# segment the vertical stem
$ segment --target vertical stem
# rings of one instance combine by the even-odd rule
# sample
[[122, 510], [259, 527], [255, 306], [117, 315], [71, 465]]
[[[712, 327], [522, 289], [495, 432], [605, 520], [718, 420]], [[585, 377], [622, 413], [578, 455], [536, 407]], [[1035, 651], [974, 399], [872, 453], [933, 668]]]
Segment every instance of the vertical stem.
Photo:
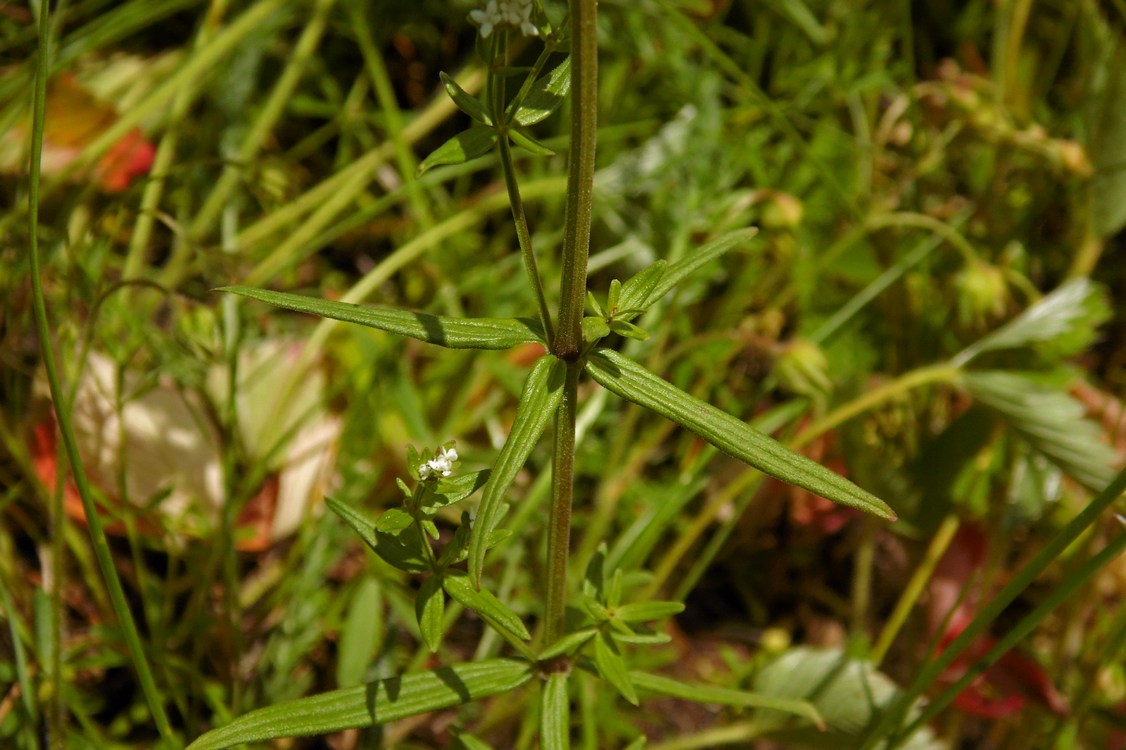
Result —
[[551, 644], [563, 635], [566, 598], [575, 452], [575, 428], [577, 385], [581, 363], [568, 363], [562, 399], [557, 412], [555, 428], [555, 448], [552, 466], [552, 501], [548, 526], [547, 597], [545, 612], [545, 644]]
[[572, 86], [571, 145], [562, 265], [561, 296], [557, 333], [552, 351], [559, 358], [570, 361], [579, 357], [582, 342], [580, 322], [585, 301], [595, 161], [597, 114], [597, 67], [596, 0], [570, 0], [571, 24]]
[[561, 297], [557, 328], [551, 344], [553, 354], [568, 363], [563, 395], [556, 417], [552, 496], [548, 536], [547, 601], [545, 607], [545, 642], [551, 644], [563, 633], [566, 596], [574, 470], [576, 401], [582, 342], [581, 320], [586, 290], [596, 142], [597, 66], [596, 0], [570, 0], [572, 70], [572, 91], [571, 146], [562, 266]]

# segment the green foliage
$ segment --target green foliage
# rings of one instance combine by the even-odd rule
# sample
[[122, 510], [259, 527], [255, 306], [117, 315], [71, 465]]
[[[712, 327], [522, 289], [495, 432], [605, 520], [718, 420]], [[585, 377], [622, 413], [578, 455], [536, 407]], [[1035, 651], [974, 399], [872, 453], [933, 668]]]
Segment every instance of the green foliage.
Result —
[[[467, 5], [429, 0], [378, 8], [329, 0], [237, 6], [132, 0], [13, 10], [0, 17], [0, 40], [14, 62], [0, 84], [0, 188], [10, 199], [0, 221], [0, 599], [5, 637], [0, 676], [13, 687], [0, 718], [0, 746], [34, 749], [45, 735], [68, 747], [184, 746], [215, 747], [358, 728], [357, 746], [705, 747], [723, 744], [882, 747], [1111, 745], [1122, 623], [1112, 563], [1126, 539], [1106, 510], [1121, 491], [1122, 270], [1112, 261], [1123, 222], [1122, 19], [1098, 5], [926, 4], [848, 9], [799, 3], [601, 3], [536, 2]], [[1025, 703], [1019, 716], [992, 718], [966, 712], [971, 691]], [[1034, 672], [1020, 696], [1011, 692], [1013, 659]]]

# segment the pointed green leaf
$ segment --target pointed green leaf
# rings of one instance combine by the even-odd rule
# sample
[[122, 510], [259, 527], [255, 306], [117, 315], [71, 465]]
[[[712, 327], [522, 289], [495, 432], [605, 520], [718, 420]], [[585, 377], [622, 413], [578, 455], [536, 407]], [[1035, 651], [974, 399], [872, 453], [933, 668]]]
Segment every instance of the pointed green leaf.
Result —
[[492, 746], [476, 737], [458, 729], [456, 727], [452, 727], [455, 737], [455, 742], [454, 747], [460, 750], [495, 750]]
[[599, 631], [594, 628], [588, 628], [567, 634], [545, 649], [537, 656], [541, 660], [548, 660], [573, 653], [590, 641]]
[[647, 340], [650, 334], [645, 330], [633, 324], [621, 319], [614, 319], [609, 322], [609, 326], [610, 330], [625, 337], [637, 340]]
[[583, 340], [588, 343], [595, 342], [610, 334], [610, 327], [604, 319], [599, 317], [592, 317], [588, 316], [581, 319], [580, 324], [583, 336]]
[[1023, 347], [1056, 339], [1073, 339], [1067, 353], [1076, 353], [1086, 347], [1094, 337], [1096, 328], [1108, 318], [1109, 309], [1098, 287], [1085, 278], [1077, 278], [1066, 283], [1028, 308], [1015, 318], [968, 347], [952, 360], [961, 367], [983, 352]]
[[552, 156], [555, 152], [528, 134], [518, 130], [514, 129], [507, 131], [514, 144], [537, 156]]
[[188, 750], [219, 750], [236, 744], [262, 742], [273, 739], [324, 734], [352, 728], [368, 727], [509, 692], [527, 683], [534, 673], [526, 662], [507, 659], [491, 659], [381, 680], [364, 685], [279, 704], [253, 711], [203, 735], [188, 746]]
[[453, 537], [443, 549], [438, 561], [439, 568], [444, 569], [460, 561], [466, 555], [471, 533], [471, 525], [468, 511], [462, 513], [460, 523]]
[[696, 270], [732, 249], [748, 243], [759, 231], [754, 228], [734, 230], [717, 238], [695, 251], [690, 251], [681, 259], [669, 265], [666, 270], [654, 284], [648, 295], [638, 303], [629, 306], [643, 309], [648, 308]]
[[413, 524], [414, 518], [404, 510], [396, 508], [392, 508], [385, 511], [378, 516], [375, 523], [375, 529], [380, 532], [390, 533], [393, 534], [409, 527]]
[[650, 409], [685, 427], [726, 453], [772, 476], [804, 488], [835, 502], [869, 512], [886, 519], [895, 519], [895, 513], [882, 501], [851, 482], [756, 430], [741, 420], [675, 387], [626, 357], [610, 349], [596, 348], [586, 363], [586, 370], [595, 381], [621, 397]]
[[1029, 376], [1007, 371], [965, 372], [962, 380], [974, 398], [999, 413], [1008, 425], [1036, 450], [1074, 479], [1093, 491], [1101, 490], [1112, 479], [1118, 459], [1116, 452], [1101, 440], [1101, 430], [1098, 425], [1084, 417], [1085, 410], [1082, 404], [1065, 392], [1042, 385]]
[[540, 78], [533, 84], [528, 95], [520, 105], [513, 119], [517, 125], [526, 126], [541, 122], [553, 113], [562, 103], [568, 94], [571, 82], [570, 69], [570, 56], [547, 75]]
[[485, 589], [478, 590], [466, 575], [459, 575], [452, 571], [443, 581], [446, 593], [466, 607], [474, 611], [495, 628], [515, 640], [530, 640], [530, 635], [521, 619], [490, 592]]
[[617, 279], [613, 279], [610, 285], [607, 300], [607, 307], [611, 317], [615, 316], [620, 307], [619, 302], [622, 290], [622, 283]]
[[438, 575], [433, 575], [423, 581], [416, 595], [415, 604], [416, 617], [423, 640], [431, 653], [435, 653], [439, 647], [443, 636], [444, 596], [442, 585], [444, 576]]
[[383, 610], [384, 604], [379, 582], [374, 577], [363, 577], [354, 592], [341, 628], [337, 647], [336, 674], [337, 684], [341, 687], [350, 687], [361, 684], [365, 673], [375, 660], [382, 648], [385, 634]]
[[637, 689], [662, 695], [702, 703], [709, 703], [740, 707], [770, 709], [775, 711], [807, 717], [815, 726], [824, 727], [824, 722], [814, 705], [805, 700], [778, 697], [772, 695], [703, 684], [687, 683], [666, 677], [639, 671], [632, 671], [629, 676]]
[[475, 492], [485, 486], [491, 472], [488, 469], [441, 479], [434, 492], [429, 494], [424, 502], [427, 507], [445, 507], [465, 500]]
[[403, 531], [397, 536], [377, 531], [373, 523], [346, 504], [327, 496], [325, 501], [329, 508], [351, 526], [371, 549], [390, 564], [399, 569], [411, 572], [423, 572], [429, 570], [429, 563], [423, 547], [425, 542], [415, 529], [411, 528]]
[[624, 660], [609, 633], [604, 631], [600, 633], [595, 640], [594, 653], [594, 659], [600, 673], [619, 693], [635, 706], [640, 704]]
[[499, 511], [505, 494], [553, 416], [562, 396], [565, 367], [563, 362], [550, 355], [544, 355], [534, 365], [525, 384], [510, 433], [498, 457], [485, 487], [473, 530], [469, 558], [469, 572], [475, 586], [479, 586], [488, 541], [499, 519]]
[[624, 750], [641, 750], [647, 746], [647, 737], [644, 735], [639, 735], [624, 748]]
[[624, 624], [617, 620], [614, 620], [610, 623], [615, 626], [615, 631], [612, 636], [616, 642], [634, 645], [659, 645], [671, 642], [671, 636], [665, 633], [647, 632], [638, 633], [632, 632], [621, 632], [620, 628], [625, 628]]
[[570, 705], [567, 684], [569, 676], [565, 673], [552, 673], [548, 677], [541, 696], [540, 737], [540, 747], [544, 750], [568, 750], [570, 746]]
[[443, 165], [461, 164], [484, 155], [489, 152], [496, 142], [497, 135], [494, 127], [484, 126], [475, 126], [454, 136], [436, 149], [419, 165], [418, 174], [420, 175], [431, 168]]
[[607, 314], [599, 303], [597, 299], [592, 292], [587, 291], [586, 300], [597, 317], [602, 318], [606, 318]]
[[654, 601], [652, 602], [644, 602], [630, 603], [619, 606], [614, 611], [616, 618], [626, 622], [644, 622], [662, 620], [676, 615], [684, 611], [684, 604], [678, 602]]
[[668, 262], [662, 259], [650, 265], [625, 282], [622, 286], [618, 304], [621, 319], [629, 319], [639, 314], [634, 312], [627, 315], [626, 311], [643, 309], [668, 269]]
[[476, 121], [490, 127], [493, 123], [481, 101], [471, 95], [459, 86], [455, 80], [444, 72], [440, 72], [439, 75], [447, 93], [459, 109]]
[[542, 331], [537, 321], [519, 319], [453, 318], [395, 309], [371, 307], [249, 287], [231, 286], [216, 289], [245, 296], [288, 309], [357, 324], [421, 340], [428, 343], [455, 349], [506, 349], [527, 343], [543, 343]]

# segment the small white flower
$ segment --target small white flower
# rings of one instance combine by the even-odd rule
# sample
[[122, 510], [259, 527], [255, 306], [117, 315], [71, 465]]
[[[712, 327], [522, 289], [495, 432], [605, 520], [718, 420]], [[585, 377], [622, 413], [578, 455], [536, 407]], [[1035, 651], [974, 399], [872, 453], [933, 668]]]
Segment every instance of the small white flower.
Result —
[[432, 470], [429, 461], [419, 466], [418, 472], [420, 479], [424, 480], [428, 478]]
[[505, 25], [518, 28], [524, 36], [538, 36], [539, 30], [531, 20], [531, 16], [533, 9], [533, 0], [488, 0], [484, 8], [471, 11], [469, 15], [470, 20], [479, 26], [482, 37], [486, 38], [490, 36], [495, 27]]

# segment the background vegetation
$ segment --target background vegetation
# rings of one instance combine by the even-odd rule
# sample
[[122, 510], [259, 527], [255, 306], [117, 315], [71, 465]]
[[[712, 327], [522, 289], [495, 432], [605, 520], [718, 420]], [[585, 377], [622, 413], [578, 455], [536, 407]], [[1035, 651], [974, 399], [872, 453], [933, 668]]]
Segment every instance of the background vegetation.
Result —
[[[764, 711], [656, 699], [634, 708], [593, 678], [573, 682], [573, 738], [582, 748], [624, 747], [644, 733], [652, 747], [861, 745], [898, 684], [937, 695], [1009, 633], [1019, 643], [911, 740], [919, 747], [1116, 747], [1124, 738], [1126, 616], [1120, 523], [1107, 513], [1045, 564], [956, 663], [929, 676], [925, 666], [1048, 546], [1124, 462], [1126, 169], [1126, 8], [1119, 2], [603, 1], [600, 6], [600, 133], [591, 268], [596, 295], [660, 258], [683, 258], [726, 230], [757, 225], [757, 239], [711, 264], [643, 319], [651, 338], [623, 346], [670, 382], [767, 430], [890, 502], [901, 519], [888, 525], [762, 477], [653, 415], [616, 402], [586, 381], [577, 462], [574, 568], [580, 574], [604, 540], [636, 597], [684, 601], [686, 611], [664, 626], [672, 641], [630, 651], [630, 664], [675, 677], [813, 701], [831, 727], [825, 735]], [[504, 653], [504, 641], [454, 605], [436, 657], [421, 644], [413, 603], [418, 583], [367, 552], [349, 527], [322, 509], [324, 493], [373, 515], [399, 502], [409, 445], [432, 448], [454, 439], [465, 467], [490, 466], [505, 437], [536, 346], [500, 353], [440, 352], [414, 341], [276, 311], [210, 289], [245, 284], [461, 316], [534, 316], [495, 158], [418, 173], [419, 161], [469, 122], [440, 91], [439, 71], [480, 89], [471, 3], [86, 1], [53, 10], [39, 235], [51, 336], [85, 464], [171, 732], [185, 742], [256, 707], [421, 668]], [[0, 4], [0, 191], [0, 442], [0, 743], [17, 747], [149, 747], [160, 737], [91, 546], [86, 515], [62, 460], [31, 311], [27, 161], [37, 40], [32, 9]], [[530, 692], [358, 731], [293, 742], [300, 747], [534, 746], [537, 704]], [[489, 587], [529, 622], [539, 614], [550, 451], [541, 445], [510, 495], [512, 537], [490, 558]], [[558, 277], [566, 158], [518, 154], [521, 185], [544, 277]], [[847, 680], [861, 660], [879, 669], [880, 695], [868, 696]], [[565, 154], [566, 115], [534, 127], [540, 141]]]

